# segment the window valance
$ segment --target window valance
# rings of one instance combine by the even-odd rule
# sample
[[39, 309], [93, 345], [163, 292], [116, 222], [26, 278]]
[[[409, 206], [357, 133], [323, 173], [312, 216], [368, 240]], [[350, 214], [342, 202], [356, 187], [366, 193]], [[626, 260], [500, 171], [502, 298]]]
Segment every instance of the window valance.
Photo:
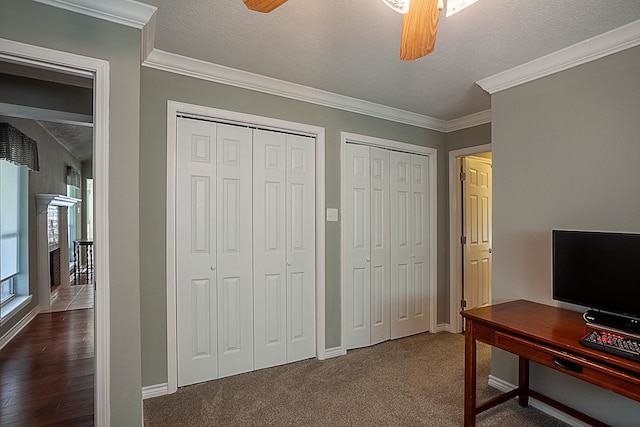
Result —
[[0, 158], [18, 165], [26, 166], [33, 171], [39, 171], [39, 163], [37, 147], [37, 142], [26, 135], [8, 123], [4, 122], [0, 124]]

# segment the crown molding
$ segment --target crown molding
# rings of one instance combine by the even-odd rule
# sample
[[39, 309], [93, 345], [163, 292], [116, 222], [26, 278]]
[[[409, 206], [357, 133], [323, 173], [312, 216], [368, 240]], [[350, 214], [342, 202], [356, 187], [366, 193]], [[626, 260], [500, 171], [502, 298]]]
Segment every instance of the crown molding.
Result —
[[155, 48], [144, 61], [143, 66], [177, 74], [283, 97], [387, 120], [443, 132], [447, 131], [447, 121], [415, 113], [309, 87], [215, 64], [159, 50]]
[[40, 3], [67, 10], [77, 13], [136, 28], [143, 29], [155, 14], [157, 9], [156, 7], [135, 1], [130, 0], [33, 0]]
[[476, 82], [481, 88], [491, 94], [508, 89], [570, 68], [640, 45], [640, 19], [626, 25], [578, 43], [558, 51], [486, 78], [480, 80]]
[[492, 116], [491, 113], [491, 109], [487, 110], [465, 116], [455, 119], [450, 120], [446, 122], [446, 132], [451, 132], [460, 130], [488, 123], [491, 123]]

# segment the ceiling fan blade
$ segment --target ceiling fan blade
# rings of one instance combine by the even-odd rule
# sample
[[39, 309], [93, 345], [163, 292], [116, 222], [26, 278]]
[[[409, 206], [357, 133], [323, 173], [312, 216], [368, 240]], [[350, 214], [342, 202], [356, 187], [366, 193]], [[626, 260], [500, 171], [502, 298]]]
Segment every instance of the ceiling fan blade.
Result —
[[270, 12], [281, 5], [288, 0], [243, 0], [243, 1], [248, 9], [259, 12], [266, 13]]
[[415, 60], [429, 54], [434, 50], [440, 10], [437, 0], [412, 0], [409, 9], [408, 13], [404, 15], [403, 21], [401, 45], [400, 60]]

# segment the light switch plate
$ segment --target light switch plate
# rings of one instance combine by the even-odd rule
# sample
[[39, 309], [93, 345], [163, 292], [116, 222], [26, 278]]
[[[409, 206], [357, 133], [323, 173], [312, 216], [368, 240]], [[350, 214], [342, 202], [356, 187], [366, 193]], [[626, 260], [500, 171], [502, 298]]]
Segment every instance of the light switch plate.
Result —
[[327, 222], [337, 222], [338, 220], [338, 209], [334, 208], [327, 208], [327, 215], [326, 213], [327, 219], [326, 217]]

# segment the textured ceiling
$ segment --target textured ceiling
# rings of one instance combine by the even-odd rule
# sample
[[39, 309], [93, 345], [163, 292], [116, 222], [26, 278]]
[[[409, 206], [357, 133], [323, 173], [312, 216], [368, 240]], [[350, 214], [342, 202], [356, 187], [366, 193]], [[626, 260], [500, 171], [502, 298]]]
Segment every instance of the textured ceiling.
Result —
[[41, 126], [73, 155], [78, 160], [83, 161], [91, 159], [93, 151], [93, 127], [68, 124], [44, 121], [37, 121]]
[[449, 18], [441, 14], [435, 52], [417, 61], [399, 61], [399, 50], [402, 16], [392, 11], [379, 0], [290, 0], [269, 14], [248, 11], [241, 0], [141, 0], [158, 8], [155, 47], [161, 50], [393, 107], [444, 120], [455, 119], [490, 108], [490, 97], [474, 82], [640, 19], [640, 0], [482, 0]]

